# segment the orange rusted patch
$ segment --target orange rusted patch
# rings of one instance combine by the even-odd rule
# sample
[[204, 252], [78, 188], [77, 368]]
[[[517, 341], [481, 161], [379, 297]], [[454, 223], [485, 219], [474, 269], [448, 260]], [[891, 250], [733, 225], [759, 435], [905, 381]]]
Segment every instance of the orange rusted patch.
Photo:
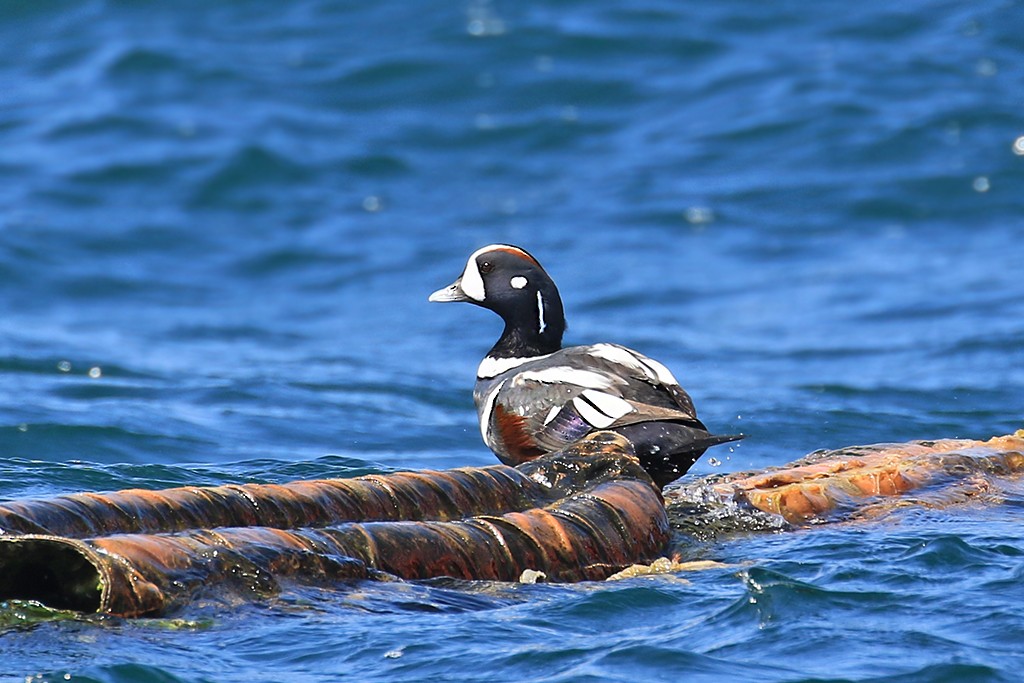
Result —
[[996, 437], [986, 441], [953, 439], [859, 448], [836, 452], [834, 457], [827, 455], [820, 461], [747, 476], [741, 474], [717, 483], [713, 488], [724, 497], [738, 496], [759, 510], [780, 515], [788, 521], [798, 523], [827, 515], [838, 507], [868, 497], [894, 497], [927, 485], [979, 473], [1012, 474], [1024, 471], [1024, 431], [1013, 435]]

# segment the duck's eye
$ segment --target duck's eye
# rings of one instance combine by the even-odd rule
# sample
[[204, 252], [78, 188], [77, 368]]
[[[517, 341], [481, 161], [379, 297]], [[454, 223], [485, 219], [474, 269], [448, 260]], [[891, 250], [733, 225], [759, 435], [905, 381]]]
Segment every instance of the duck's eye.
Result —
[[483, 261], [479, 267], [479, 271], [483, 274], [487, 274], [493, 271], [494, 267], [493, 263], [489, 261]]

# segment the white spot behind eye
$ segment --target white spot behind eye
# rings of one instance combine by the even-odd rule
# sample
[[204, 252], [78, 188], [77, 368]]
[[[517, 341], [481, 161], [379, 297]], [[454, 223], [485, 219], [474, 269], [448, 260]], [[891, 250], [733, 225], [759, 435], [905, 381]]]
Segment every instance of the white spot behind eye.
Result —
[[528, 283], [527, 278], [520, 276], [515, 276], [510, 280], [510, 284], [513, 288], [518, 289], [523, 289]]

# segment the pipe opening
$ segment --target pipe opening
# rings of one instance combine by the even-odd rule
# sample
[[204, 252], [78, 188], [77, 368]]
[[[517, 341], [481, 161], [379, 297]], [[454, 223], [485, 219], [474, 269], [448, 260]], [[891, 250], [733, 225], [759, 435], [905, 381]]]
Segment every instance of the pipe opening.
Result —
[[54, 609], [69, 610], [83, 612], [97, 612], [101, 606], [102, 587], [101, 574], [81, 550], [66, 542], [54, 539], [16, 537], [0, 540], [0, 601], [13, 599], [34, 600]]

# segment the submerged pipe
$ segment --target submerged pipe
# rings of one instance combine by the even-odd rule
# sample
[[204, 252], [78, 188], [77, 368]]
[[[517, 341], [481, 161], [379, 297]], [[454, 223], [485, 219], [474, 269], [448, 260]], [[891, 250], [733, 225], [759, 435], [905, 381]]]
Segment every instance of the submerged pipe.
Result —
[[[320, 584], [368, 577], [379, 571], [411, 580], [442, 576], [469, 579], [517, 580], [526, 569], [541, 571], [552, 581], [603, 579], [629, 565], [656, 558], [668, 541], [668, 522], [660, 492], [632, 455], [630, 444], [617, 434], [597, 434], [563, 451], [515, 468], [499, 466], [446, 473], [403, 474], [272, 486], [87, 494], [0, 505], [5, 535], [0, 536], [0, 599], [34, 599], [53, 607], [128, 616], [158, 614], [185, 603], [206, 585], [255, 597], [274, 594], [281, 578]], [[369, 501], [365, 511], [339, 504], [334, 491], [372, 493], [355, 499]], [[126, 530], [147, 529], [146, 533], [94, 533], [98, 529], [109, 532], [117, 519], [125, 519]], [[240, 489], [260, 494], [259, 503], [243, 504], [233, 496]], [[326, 496], [332, 504], [317, 508], [310, 491]], [[198, 520], [228, 523], [186, 529]], [[296, 519], [297, 511], [311, 506], [309, 519]], [[455, 514], [457, 503], [469, 508], [466, 515]]]
[[515, 509], [528, 509], [551, 499], [551, 492], [522, 472], [504, 465], [443, 471], [406, 472], [349, 479], [302, 481], [283, 484], [254, 484], [173, 488], [159, 491], [136, 489], [105, 493], [77, 493], [40, 500], [14, 501], [0, 504], [0, 534], [49, 534], [77, 539], [114, 533], [161, 533], [228, 526], [265, 526], [278, 528], [317, 527], [348, 520], [450, 520], [476, 514], [493, 514]]
[[[909, 491], [973, 477], [1008, 477], [1024, 472], [1024, 433], [986, 441], [946, 440], [850, 448], [814, 454], [785, 468], [707, 477], [666, 491], [665, 498], [633, 457], [630, 443], [614, 433], [597, 433], [561, 452], [513, 468], [504, 466], [291, 483], [85, 494], [0, 504], [0, 599], [33, 599], [55, 608], [129, 616], [159, 614], [190, 602], [202, 589], [249, 598], [274, 595], [282, 579], [318, 585], [388, 575], [411, 579], [447, 576], [464, 579], [517, 580], [526, 569], [541, 571], [552, 581], [600, 580], [632, 564], [651, 561], [667, 550], [670, 518], [675, 529], [688, 532], [740, 521], [746, 531], [825, 521], [844, 511], [863, 510], [882, 501], [903, 501]], [[753, 526], [744, 511], [762, 515]]]
[[1007, 476], [1024, 472], [1024, 431], [1014, 435], [995, 437], [987, 441], [948, 439], [841, 449], [817, 454], [794, 466], [736, 477], [714, 486], [722, 496], [741, 500], [762, 511], [777, 514], [790, 523], [802, 523], [823, 517], [837, 510], [862, 504], [865, 499], [899, 496], [913, 490], [974, 475]]
[[[928, 494], [927, 504], [933, 506], [961, 503], [999, 486], [997, 481], [1024, 473], [1024, 429], [1012, 435], [994, 437], [986, 441], [951, 439], [851, 447], [814, 453], [787, 466], [707, 477], [665, 491], [666, 503], [674, 528], [702, 540], [709, 540], [723, 532], [782, 528], [823, 522], [855, 515], [881, 514], [895, 506], [910, 503], [925, 504], [925, 499], [909, 500], [908, 495], [916, 491]], [[970, 479], [975, 488], [961, 486]]]

